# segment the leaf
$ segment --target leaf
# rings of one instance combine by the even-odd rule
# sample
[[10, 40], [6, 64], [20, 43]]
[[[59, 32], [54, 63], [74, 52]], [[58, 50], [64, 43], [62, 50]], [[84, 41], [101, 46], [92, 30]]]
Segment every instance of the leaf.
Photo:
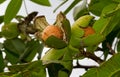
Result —
[[3, 72], [4, 70], [5, 65], [4, 62], [2, 51], [0, 49], [0, 72]]
[[69, 20], [65, 19], [64, 21], [63, 19], [62, 26], [64, 30], [67, 42], [69, 43], [71, 36], [71, 29]]
[[0, 16], [0, 25], [3, 21], [4, 19], [4, 16]]
[[117, 70], [116, 73], [115, 73], [110, 77], [119, 77], [120, 75], [120, 70]]
[[65, 36], [65, 40], [68, 44], [69, 43], [71, 35], [71, 28], [69, 20], [67, 19], [65, 15], [61, 12], [57, 15], [55, 23], [55, 25], [60, 27], [60, 28], [64, 30], [62, 31], [66, 34], [65, 35], [64, 38]]
[[45, 66], [42, 65], [42, 61], [40, 60], [36, 61], [34, 61], [29, 63], [17, 65], [9, 66], [8, 68], [12, 73], [13, 71], [13, 73], [12, 77], [14, 76], [17, 77], [15, 76], [29, 77], [46, 77], [46, 75]]
[[39, 30], [41, 33], [49, 24], [46, 20], [45, 16], [39, 16], [35, 18], [34, 23], [35, 29]]
[[[49, 47], [55, 48], [58, 49], [66, 47], [68, 45], [65, 43], [66, 42], [54, 36], [52, 36], [48, 37], [48, 38], [45, 42], [45, 44]], [[53, 43], [53, 41], [54, 41], [54, 42]]]
[[73, 14], [74, 20], [76, 20], [80, 17], [84, 15], [89, 14], [88, 8], [86, 7], [87, 1], [88, 0], [85, 0], [82, 2], [83, 3], [78, 6], [74, 8]]
[[6, 53], [6, 58], [5, 56], [6, 61], [10, 62], [12, 64], [16, 64], [18, 62], [19, 56], [18, 54], [13, 53], [8, 50], [3, 51]]
[[120, 52], [120, 40], [117, 44], [117, 52]]
[[62, 57], [65, 53], [66, 49], [67, 50], [66, 46], [65, 48], [59, 49], [53, 49], [53, 48], [47, 51], [47, 53], [43, 56], [41, 60], [46, 61], [44, 62], [54, 60], [59, 60], [61, 57], [62, 59]]
[[50, 77], [58, 77], [58, 74], [59, 70], [64, 69], [64, 67], [60, 64], [52, 64], [54, 63], [50, 64], [47, 66], [48, 70], [48, 73]]
[[68, 0], [63, 0], [63, 2], [55, 8], [53, 12], [56, 12], [61, 6], [65, 4]]
[[103, 0], [105, 1], [101, 0], [91, 0], [91, 1], [89, 5], [89, 11], [98, 16], [100, 16], [104, 7], [112, 3], [112, 0]]
[[[103, 34], [105, 36], [109, 34], [114, 28], [116, 25], [117, 27], [118, 22], [119, 24], [120, 19], [119, 18], [120, 16], [119, 11], [114, 14], [108, 17], [102, 17], [98, 20], [97, 20], [93, 26], [93, 27], [97, 33]], [[103, 14], [102, 15], [109, 12], [111, 10], [115, 9], [116, 4], [115, 6], [115, 4], [111, 4], [107, 6], [103, 9]], [[116, 6], [116, 8], [117, 8], [117, 7]]]
[[18, 1], [14, 0], [11, 0], [8, 6], [7, 7], [5, 14], [4, 19], [5, 24], [9, 23], [16, 15], [18, 12], [22, 4], [22, 0], [16, 0]]
[[58, 77], [69, 77], [68, 73], [64, 71], [60, 70], [58, 73]]
[[20, 56], [19, 60], [25, 62], [30, 62], [35, 56], [37, 52], [39, 52], [40, 49], [39, 48], [41, 47], [41, 43], [40, 45], [39, 41], [32, 40], [30, 41], [26, 44], [26, 47], [24, 51]]
[[16, 64], [18, 61], [20, 54], [22, 54], [25, 48], [25, 45], [23, 41], [19, 39], [15, 38], [16, 39], [10, 39], [5, 41], [3, 45], [4, 45], [6, 55], [6, 59], [13, 64]]
[[49, 6], [51, 6], [50, 2], [48, 1], [50, 0], [29, 0], [40, 5]]
[[73, 47], [78, 48], [81, 46], [81, 39], [79, 38], [83, 37], [84, 33], [84, 30], [82, 28], [76, 27], [72, 27], [71, 34], [71, 36], [70, 43]]
[[105, 38], [103, 35], [95, 33], [96, 34], [93, 34], [83, 38], [82, 41], [84, 46], [92, 46], [97, 45], [102, 42]]
[[5, 41], [4, 44], [5, 49], [13, 53], [18, 54], [22, 54], [24, 52], [25, 46], [24, 42], [20, 39], [16, 38], [14, 39], [10, 39]]
[[0, 0], [0, 4], [6, 1], [4, 0]]
[[119, 4], [120, 0], [113, 0], [114, 2], [118, 2]]
[[[104, 52], [103, 51], [104, 55], [104, 56], [105, 61], [109, 53], [109, 48], [107, 46], [108, 43], [111, 47], [112, 46], [117, 35], [119, 31], [119, 29], [117, 25], [112, 31], [112, 32], [107, 35], [106, 38], [102, 43], [102, 47]], [[119, 24], [119, 23], [118, 22], [118, 24]]]
[[64, 11], [64, 14], [66, 14], [77, 4], [82, 0], [74, 0], [70, 6]]
[[86, 72], [82, 77], [112, 77], [112, 75], [116, 74], [120, 69], [120, 61], [119, 63], [120, 59], [120, 53], [114, 55], [112, 55], [114, 56], [107, 61], [100, 65], [100, 67], [91, 69]]
[[64, 67], [66, 69], [69, 71], [69, 74], [72, 70], [72, 59], [73, 61], [72, 56], [70, 49], [67, 47], [67, 48], [64, 55], [63, 56], [61, 63]]

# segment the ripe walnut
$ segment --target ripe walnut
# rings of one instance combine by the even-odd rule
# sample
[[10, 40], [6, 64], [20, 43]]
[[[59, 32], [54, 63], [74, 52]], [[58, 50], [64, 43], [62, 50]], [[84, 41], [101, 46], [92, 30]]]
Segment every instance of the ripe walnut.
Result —
[[60, 39], [63, 39], [63, 32], [58, 26], [50, 25], [46, 27], [43, 31], [41, 37], [43, 41], [46, 41], [48, 37], [53, 36], [54, 36]]
[[95, 33], [95, 31], [92, 27], [88, 26], [89, 27], [83, 28], [83, 29], [85, 33], [84, 32], [84, 37], [88, 37], [87, 36]]

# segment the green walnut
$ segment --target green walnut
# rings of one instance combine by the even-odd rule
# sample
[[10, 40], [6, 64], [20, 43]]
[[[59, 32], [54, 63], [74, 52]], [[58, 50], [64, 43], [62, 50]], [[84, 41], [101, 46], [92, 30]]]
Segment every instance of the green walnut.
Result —
[[18, 24], [16, 22], [12, 22], [7, 24], [6, 24], [2, 26], [2, 28], [1, 32], [2, 36], [6, 38], [7, 39], [11, 39], [16, 37], [20, 34], [19, 30], [17, 26]]

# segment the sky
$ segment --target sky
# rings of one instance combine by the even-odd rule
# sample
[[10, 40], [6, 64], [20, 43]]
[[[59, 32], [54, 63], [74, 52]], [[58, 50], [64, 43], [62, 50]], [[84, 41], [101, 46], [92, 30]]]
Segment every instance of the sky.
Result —
[[[56, 16], [60, 11], [64, 11], [69, 5], [73, 0], [69, 0], [65, 5], [61, 7], [54, 13], [53, 14], [53, 10], [63, 1], [61, 0], [50, 0], [50, 2], [52, 6], [50, 7], [41, 6], [37, 4], [30, 2], [30, 0], [25, 0], [26, 8], [27, 8], [27, 12], [30, 13], [34, 11], [38, 11], [38, 13], [39, 11], [38, 16], [41, 15], [45, 15], [46, 18], [49, 23], [52, 24], [55, 22]], [[70, 77], [78, 77], [86, 72], [85, 71], [84, 69], [73, 69], [72, 73]], [[79, 64], [88, 65], [96, 65], [98, 64], [90, 59], [86, 58], [83, 60], [78, 61], [81, 63]], [[3, 4], [0, 5], [0, 15], [4, 15], [6, 8], [10, 0], [6, 0]], [[73, 11], [72, 9], [66, 16], [72, 25], [74, 23], [73, 16], [72, 17]], [[18, 14], [19, 15], [27, 16], [25, 15], [27, 15], [24, 3], [23, 4]], [[73, 64], [75, 65], [76, 63], [74, 60]], [[45, 51], [48, 49], [43, 50]], [[3, 39], [0, 40], [1, 42], [2, 40]], [[100, 52], [96, 53], [99, 54], [99, 53]]]

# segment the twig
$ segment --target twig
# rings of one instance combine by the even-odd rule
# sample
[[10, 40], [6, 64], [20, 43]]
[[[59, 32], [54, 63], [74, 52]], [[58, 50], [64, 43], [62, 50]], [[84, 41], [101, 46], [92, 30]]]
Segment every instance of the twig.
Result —
[[115, 54], [115, 52], [112, 48], [109, 43], [106, 43], [107, 48], [110, 50], [110, 54], [113, 55]]
[[77, 61], [77, 65], [72, 67], [75, 68], [85, 68], [83, 69], [88, 70], [90, 68], [95, 68], [99, 66], [87, 66], [79, 64], [78, 59]]
[[81, 51], [81, 54], [83, 54], [83, 56], [87, 57], [95, 61], [99, 64], [102, 64], [100, 63], [105, 62], [100, 58], [98, 57], [94, 54], [90, 52]]

